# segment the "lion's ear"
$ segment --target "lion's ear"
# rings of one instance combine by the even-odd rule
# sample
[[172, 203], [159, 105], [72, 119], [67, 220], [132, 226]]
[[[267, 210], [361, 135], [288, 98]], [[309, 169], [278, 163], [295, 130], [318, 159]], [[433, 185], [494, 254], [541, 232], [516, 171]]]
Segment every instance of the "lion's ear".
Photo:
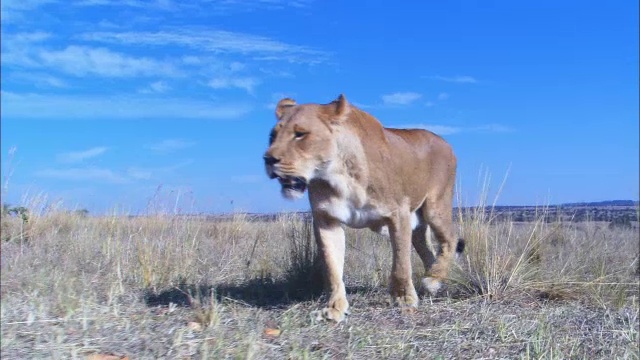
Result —
[[283, 99], [279, 101], [276, 107], [275, 111], [276, 119], [281, 120], [284, 114], [285, 110], [291, 107], [296, 105], [296, 101], [290, 98], [283, 98]]
[[332, 111], [331, 118], [331, 122], [335, 124], [340, 123], [346, 119], [350, 111], [350, 107], [348, 102], [344, 94], [340, 94], [336, 100], [332, 101], [329, 105]]

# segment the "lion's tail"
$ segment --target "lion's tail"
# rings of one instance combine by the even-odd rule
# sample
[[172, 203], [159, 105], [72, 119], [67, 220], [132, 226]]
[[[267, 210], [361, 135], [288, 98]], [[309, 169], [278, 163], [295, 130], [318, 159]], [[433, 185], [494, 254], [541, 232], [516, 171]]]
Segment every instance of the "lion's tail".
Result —
[[456, 249], [456, 257], [460, 256], [464, 251], [465, 247], [465, 241], [463, 238], [459, 238], [457, 242]]

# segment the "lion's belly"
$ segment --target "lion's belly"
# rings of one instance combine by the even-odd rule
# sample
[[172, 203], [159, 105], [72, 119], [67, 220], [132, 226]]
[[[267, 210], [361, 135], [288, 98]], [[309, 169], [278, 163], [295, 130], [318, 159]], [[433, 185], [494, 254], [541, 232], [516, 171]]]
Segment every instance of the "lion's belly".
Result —
[[[357, 207], [345, 200], [341, 200], [337, 201], [335, 200], [324, 203], [319, 206], [325, 213], [344, 224], [353, 228], [370, 228], [374, 231], [384, 235], [388, 235], [388, 227], [386, 224], [384, 212], [370, 205], [366, 205], [362, 207]], [[419, 222], [418, 216], [415, 212], [411, 214], [411, 228], [415, 229]]]
[[318, 204], [318, 209], [331, 217], [352, 228], [362, 228], [374, 226], [381, 223], [384, 218], [382, 213], [377, 209], [372, 206], [368, 205], [361, 207], [357, 207], [346, 200], [338, 200], [334, 198], [334, 199]]

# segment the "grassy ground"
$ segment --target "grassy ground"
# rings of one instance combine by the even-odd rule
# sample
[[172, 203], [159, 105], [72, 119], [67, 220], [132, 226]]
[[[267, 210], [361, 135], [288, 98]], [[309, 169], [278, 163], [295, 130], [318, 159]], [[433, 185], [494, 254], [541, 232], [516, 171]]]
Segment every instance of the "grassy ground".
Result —
[[[315, 250], [309, 223], [289, 215], [272, 222], [253, 222], [240, 215], [229, 221], [219, 222], [165, 215], [131, 218], [120, 216], [91, 217], [54, 211], [30, 214], [25, 224], [20, 217], [3, 215], [1, 259], [1, 355], [3, 359], [55, 358], [90, 358], [108, 354], [132, 359], [243, 358], [259, 359], [372, 358], [414, 358], [437, 359], [462, 358], [639, 359], [639, 324], [638, 295], [640, 274], [638, 228], [612, 228], [598, 223], [560, 223], [492, 221], [491, 215], [473, 211], [461, 217], [458, 232], [466, 239], [467, 249], [454, 267], [447, 288], [435, 298], [424, 297], [416, 314], [404, 315], [388, 304], [386, 286], [391, 264], [389, 241], [368, 231], [349, 230], [345, 274], [352, 314], [340, 325], [314, 322], [308, 312], [322, 307], [321, 282], [314, 266]], [[424, 272], [416, 254], [414, 263], [415, 281]]]

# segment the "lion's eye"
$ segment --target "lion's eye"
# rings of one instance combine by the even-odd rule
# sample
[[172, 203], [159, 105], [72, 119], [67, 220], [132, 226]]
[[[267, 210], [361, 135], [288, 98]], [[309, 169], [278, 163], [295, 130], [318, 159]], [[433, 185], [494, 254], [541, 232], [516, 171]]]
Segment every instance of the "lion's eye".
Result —
[[299, 140], [305, 137], [308, 133], [308, 132], [299, 131], [295, 131], [294, 134], [296, 140]]

